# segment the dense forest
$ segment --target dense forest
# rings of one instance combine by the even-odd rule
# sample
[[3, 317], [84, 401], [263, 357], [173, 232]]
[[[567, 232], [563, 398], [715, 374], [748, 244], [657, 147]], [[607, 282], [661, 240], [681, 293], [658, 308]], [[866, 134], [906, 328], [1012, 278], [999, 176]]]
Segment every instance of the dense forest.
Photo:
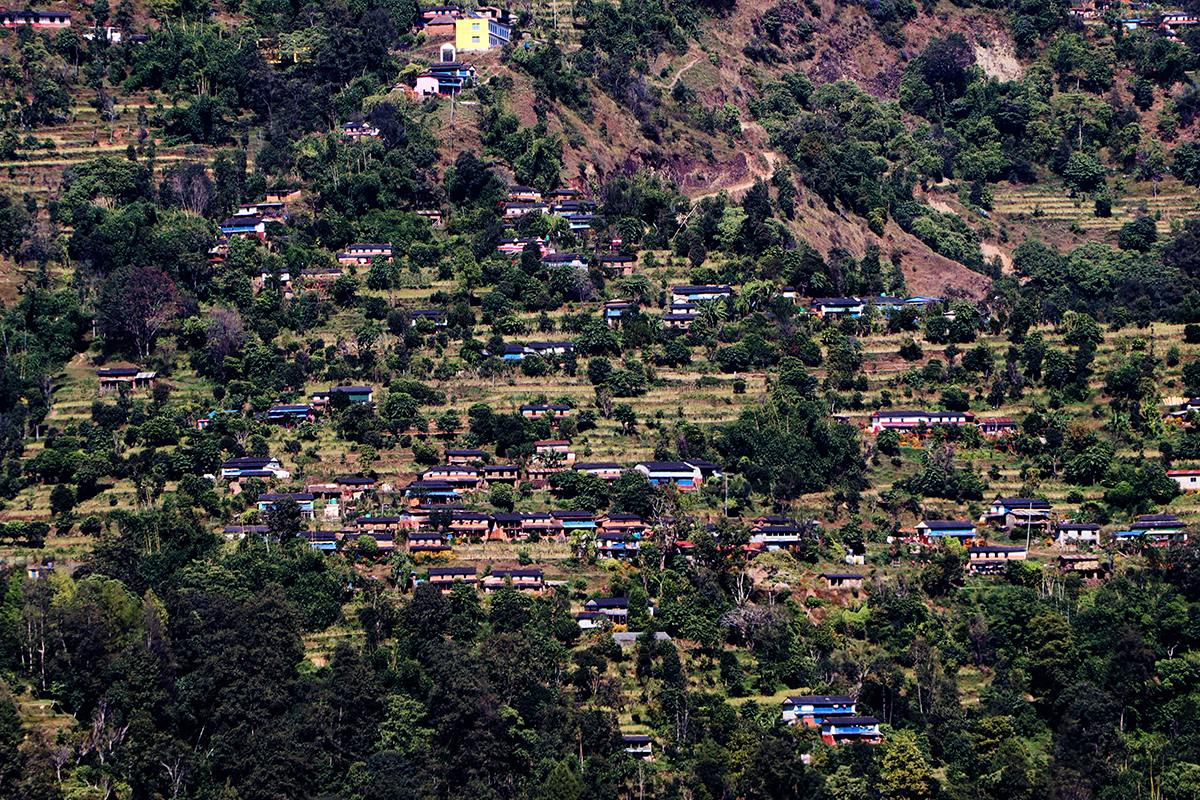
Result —
[[[428, 32], [443, 11], [400, 0], [327, 4], [98, 0], [69, 6], [70, 27], [0, 26], [0, 737], [0, 797], [53, 800], [583, 798], [1010, 798], [1195, 800], [1200, 791], [1200, 503], [1180, 480], [1199, 471], [1200, 290], [1200, 7], [990, 0], [837, 0], [526, 3], [504, 10], [511, 41], [472, 53]], [[788, 696], [848, 696], [882, 741], [845, 742], [780, 714]], [[973, 541], [1022, 554], [999, 569], [980, 570], [973, 548], [918, 535], [917, 523], [965, 520]], [[454, 450], [472, 473], [511, 464], [522, 476], [434, 503]], [[890, 430], [870, 420], [906, 407], [969, 421]], [[1005, 496], [1054, 507], [1041, 529], [990, 511]], [[553, 513], [594, 527], [509, 535], [501, 525]], [[643, 526], [616, 551], [594, 526], [617, 519]], [[623, 622], [593, 624], [587, 602], [623, 600]], [[1096, 532], [1092, 543], [1064, 545], [1052, 525], [1068, 522]], [[312, 499], [340, 479], [368, 483], [374, 491]], [[663, 484], [652, 471], [682, 465], [705, 479]], [[450, 91], [418, 92], [432, 78], [471, 68]], [[481, 578], [436, 586], [436, 570], [451, 566]], [[1180, 530], [1158, 539], [1141, 515], [1176, 521]], [[129, 371], [129, 384], [106, 392], [103, 369]], [[391, 519], [418, 521], [382, 538], [370, 526]], [[631, 752], [629, 736], [650, 738], [653, 758]], [[770, 526], [791, 532], [785, 548], [766, 545]], [[239, 458], [277, 466], [228, 475]], [[521, 567], [538, 572], [537, 592], [517, 584]], [[1066, 566], [1085, 555], [1097, 564], [1087, 576]]]

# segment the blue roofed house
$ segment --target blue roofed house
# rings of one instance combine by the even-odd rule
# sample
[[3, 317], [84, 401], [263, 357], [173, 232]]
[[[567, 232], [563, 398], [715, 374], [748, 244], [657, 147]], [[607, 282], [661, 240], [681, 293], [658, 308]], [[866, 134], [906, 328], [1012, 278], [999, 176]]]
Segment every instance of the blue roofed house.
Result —
[[640, 534], [623, 531], [600, 531], [596, 537], [596, 546], [597, 552], [600, 556], [610, 558], [619, 558], [636, 556], [640, 551]]
[[499, 355], [502, 360], [509, 361], [522, 361], [528, 353], [526, 348], [522, 345], [514, 343], [506, 343], [503, 353], [498, 354], [484, 353], [488, 355]]
[[853, 698], [846, 696], [829, 696], [825, 695], [813, 696], [801, 695], [803, 696], [789, 696], [782, 702], [782, 718], [785, 723], [790, 724], [821, 725], [827, 718], [838, 717], [848, 717], [856, 715], [856, 704]]
[[671, 288], [673, 303], [682, 304], [713, 300], [728, 297], [732, 297], [733, 293], [732, 287], [728, 285], [678, 285]]
[[821, 723], [821, 739], [829, 744], [837, 744], [855, 742], [862, 742], [868, 744], [880, 744], [883, 740], [878, 718], [866, 716], [849, 716], [845, 717], [831, 717]]
[[[223, 462], [221, 469], [221, 478], [239, 478], [250, 472], [258, 473], [263, 472], [269, 472], [274, 477], [284, 480], [291, 478], [291, 473], [283, 469], [277, 457], [241, 457], [231, 458]], [[260, 477], [258, 474], [253, 477]]]
[[629, 754], [648, 760], [653, 760], [653, 741], [651, 737], [647, 735], [633, 734], [627, 734], [623, 736], [624, 746], [624, 751]]
[[645, 475], [652, 485], [673, 484], [682, 489], [694, 489], [703, 484], [706, 479], [720, 476], [719, 468], [709, 462], [692, 460], [676, 462], [642, 462], [635, 464], [633, 469]]
[[405, 488], [405, 496], [409, 501], [410, 505], [445, 505], [458, 502], [461, 498], [455, 486], [446, 480], [417, 480], [412, 482]]
[[427, 71], [417, 76], [415, 83], [415, 92], [419, 97], [432, 96], [452, 96], [461, 92], [466, 79], [453, 74]]
[[1114, 538], [1118, 541], [1126, 541], [1144, 536], [1151, 544], [1158, 545], [1167, 544], [1173, 542], [1184, 542], [1188, 541], [1187, 526], [1173, 514], [1150, 514], [1139, 516], [1130, 526], [1130, 530], [1114, 532]]
[[260, 512], [265, 512], [273, 508], [280, 503], [290, 499], [294, 500], [299, 506], [301, 510], [301, 516], [305, 518], [312, 518], [314, 510], [314, 497], [311, 493], [301, 492], [297, 493], [265, 493], [258, 496], [256, 505]]
[[286, 404], [273, 406], [261, 415], [260, 419], [269, 423], [280, 424], [290, 427], [315, 419], [312, 407], [306, 404]]
[[835, 317], [846, 317], [857, 318], [862, 315], [865, 304], [862, 299], [855, 297], [841, 297], [837, 298], [813, 298], [811, 308], [811, 313], [818, 318]]
[[300, 536], [311, 544], [314, 549], [325, 552], [334, 552], [337, 548], [338, 540], [336, 532], [332, 531], [303, 531]]
[[564, 534], [581, 533], [591, 533], [597, 529], [597, 522], [595, 514], [585, 511], [563, 510], [552, 510], [549, 515], [561, 524]]
[[614, 327], [618, 325], [623, 317], [627, 315], [635, 308], [634, 304], [628, 301], [618, 300], [609, 301], [604, 304], [604, 312], [605, 320], [609, 327]]
[[699, 469], [685, 462], [662, 462], [653, 461], [634, 464], [634, 470], [643, 473], [652, 485], [674, 484], [680, 488], [692, 489], [702, 484], [702, 477]]
[[931, 539], [955, 538], [963, 542], [976, 536], [974, 524], [968, 520], [925, 520], [915, 526], [917, 532], [922, 538]]
[[225, 236], [253, 237], [262, 239], [266, 239], [266, 220], [258, 216], [236, 216], [227, 219], [220, 224], [220, 232]]

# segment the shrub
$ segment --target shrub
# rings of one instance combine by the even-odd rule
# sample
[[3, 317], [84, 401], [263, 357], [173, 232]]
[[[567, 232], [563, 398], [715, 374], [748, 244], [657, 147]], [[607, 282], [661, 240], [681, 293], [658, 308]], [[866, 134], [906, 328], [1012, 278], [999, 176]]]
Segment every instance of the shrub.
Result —
[[70, 512], [74, 507], [76, 503], [76, 496], [74, 491], [70, 486], [63, 484], [59, 484], [54, 487], [50, 494], [49, 502], [51, 511], [55, 514], [64, 514]]
[[900, 346], [898, 354], [902, 359], [909, 361], [917, 361], [923, 356], [923, 352], [918, 343], [910, 337]]

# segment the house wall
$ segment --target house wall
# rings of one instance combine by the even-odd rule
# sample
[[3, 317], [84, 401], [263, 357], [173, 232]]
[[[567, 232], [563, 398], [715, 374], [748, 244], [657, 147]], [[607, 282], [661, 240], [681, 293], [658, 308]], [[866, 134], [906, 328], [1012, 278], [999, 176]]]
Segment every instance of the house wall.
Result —
[[1182, 491], [1200, 491], [1200, 474], [1194, 475], [1170, 475], [1171, 479], [1174, 480]]

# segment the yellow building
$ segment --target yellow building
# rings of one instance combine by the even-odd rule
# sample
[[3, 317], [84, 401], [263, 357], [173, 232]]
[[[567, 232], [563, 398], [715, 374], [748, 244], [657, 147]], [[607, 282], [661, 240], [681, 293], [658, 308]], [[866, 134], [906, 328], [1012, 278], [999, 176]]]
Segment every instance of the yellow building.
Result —
[[504, 24], [488, 18], [471, 16], [455, 20], [455, 39], [456, 49], [460, 51], [472, 51], [487, 50], [495, 47], [499, 47], [509, 43], [511, 34], [510, 28]]

